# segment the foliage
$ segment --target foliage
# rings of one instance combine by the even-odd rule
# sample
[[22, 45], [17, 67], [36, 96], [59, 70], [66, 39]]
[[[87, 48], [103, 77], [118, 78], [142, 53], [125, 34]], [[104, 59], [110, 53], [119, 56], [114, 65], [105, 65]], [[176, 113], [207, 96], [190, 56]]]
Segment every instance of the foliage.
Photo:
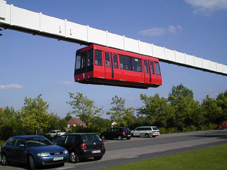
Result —
[[93, 117], [97, 116], [101, 116], [101, 114], [98, 114], [103, 112], [103, 108], [99, 108], [94, 105], [94, 101], [92, 100], [90, 100], [85, 96], [82, 95], [84, 94], [77, 92], [76, 95], [73, 93], [71, 93], [69, 91], [70, 99], [71, 97], [72, 101], [65, 102], [68, 104], [74, 109], [72, 112], [74, 114], [76, 114], [76, 116], [80, 117], [81, 120], [86, 123], [89, 123]]
[[1, 139], [6, 140], [11, 136], [13, 136], [21, 133], [21, 128], [20, 117], [19, 112], [14, 110], [12, 107], [10, 109], [8, 106], [4, 108], [4, 112], [2, 113], [0, 113], [0, 133]]
[[[80, 117], [82, 121], [92, 123], [85, 128], [80, 126], [72, 127], [69, 132], [93, 132], [99, 134], [107, 129], [111, 127], [111, 122], [117, 122], [117, 126], [125, 126], [132, 130], [139, 126], [155, 125], [159, 128], [161, 133], [171, 133], [192, 131], [199, 130], [205, 130], [216, 129], [218, 124], [227, 120], [227, 91], [219, 94], [216, 99], [211, 98], [207, 95], [201, 104], [193, 99], [193, 92], [181, 84], [177, 86], [173, 86], [167, 98], [161, 97], [157, 93], [153, 96], [149, 96], [146, 94], [140, 94], [140, 98], [144, 105], [139, 108], [125, 107], [125, 99], [122, 98], [115, 95], [112, 99], [110, 110], [105, 114], [110, 115], [110, 120], [99, 117], [104, 110], [95, 106], [93, 100], [89, 100], [87, 97], [80, 93], [75, 94], [73, 93], [69, 93], [70, 97], [73, 100], [66, 102], [72, 106], [73, 110], [72, 112], [66, 114], [66, 117], [62, 119], [54, 113], [48, 113], [47, 111], [49, 106], [48, 102], [44, 102], [40, 95], [33, 99], [25, 97], [24, 105], [18, 112], [11, 107], [5, 107], [3, 112], [0, 111], [0, 140], [7, 140], [10, 136], [32, 134], [37, 134], [37, 132], [41, 132], [45, 135], [49, 131], [55, 129], [66, 131], [67, 123], [70, 118], [72, 118], [72, 114], [75, 114]], [[136, 110], [137, 115], [133, 114]]]
[[116, 96], [112, 97], [112, 103], [111, 101], [112, 108], [109, 109], [111, 110], [105, 113], [108, 115], [110, 115], [110, 119], [112, 122], [116, 122], [118, 126], [126, 126], [126, 127], [133, 123], [135, 119], [134, 112], [135, 109], [131, 107], [130, 108], [126, 108], [125, 105], [125, 99], [119, 98], [119, 97], [115, 95]]
[[48, 113], [47, 110], [49, 107], [49, 106], [46, 101], [45, 103], [43, 100], [40, 96], [40, 95], [33, 99], [25, 97], [24, 103], [24, 107], [20, 110], [20, 114], [21, 118], [20, 119], [23, 130], [25, 133], [26, 134], [37, 134], [38, 132], [42, 132], [49, 128], [49, 122], [51, 119], [51, 118]]

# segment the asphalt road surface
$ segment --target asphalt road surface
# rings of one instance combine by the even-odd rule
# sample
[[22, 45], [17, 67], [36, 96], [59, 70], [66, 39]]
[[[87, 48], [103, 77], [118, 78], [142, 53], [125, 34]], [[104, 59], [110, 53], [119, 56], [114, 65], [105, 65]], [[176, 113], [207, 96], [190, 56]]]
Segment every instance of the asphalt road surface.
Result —
[[[103, 160], [95, 161], [91, 158], [75, 164], [73, 163], [65, 163], [65, 166], [57, 167], [45, 167], [41, 169], [46, 170], [46, 169], [57, 170], [74, 170], [72, 169], [81, 170], [94, 170], [128, 163], [148, 159], [155, 158], [188, 151], [195, 150], [212, 146], [224, 144], [227, 144], [227, 130], [214, 130], [212, 131], [203, 131], [183, 133], [168, 134], [164, 134], [155, 138], [136, 137], [132, 137], [131, 140], [106, 140], [104, 141], [106, 149], [106, 153], [102, 159]], [[10, 166], [4, 166], [0, 165], [0, 170], [24, 170], [29, 168], [24, 165], [14, 164], [10, 164]]]

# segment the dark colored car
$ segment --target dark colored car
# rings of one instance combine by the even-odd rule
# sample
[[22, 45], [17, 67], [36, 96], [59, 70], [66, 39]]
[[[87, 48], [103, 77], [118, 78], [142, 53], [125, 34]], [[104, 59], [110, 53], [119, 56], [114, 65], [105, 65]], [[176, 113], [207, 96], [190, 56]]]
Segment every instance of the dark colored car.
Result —
[[102, 133], [101, 134], [100, 136], [102, 140], [108, 139], [112, 139], [117, 138], [118, 140], [122, 140], [123, 138], [127, 138], [125, 139], [130, 140], [131, 138], [131, 131], [126, 127], [115, 127], [110, 129], [109, 129], [106, 131]]
[[12, 160], [12, 162], [24, 163], [28, 163], [30, 167], [30, 169], [34, 169], [39, 166], [48, 165], [61, 165], [63, 166], [65, 162], [69, 159], [69, 155], [67, 150], [65, 148], [58, 146], [54, 145], [53, 143], [43, 136], [37, 135], [27, 135], [23, 136], [15, 136], [11, 137], [2, 145], [1, 150], [1, 162], [4, 166], [5, 165], [9, 164]]
[[78, 162], [82, 159], [90, 157], [92, 157], [96, 160], [98, 160], [102, 159], [102, 158], [105, 153], [105, 148], [104, 143], [99, 136], [93, 133], [70, 133], [59, 137], [52, 142], [67, 149], [69, 153], [70, 156], [69, 157], [70, 162]]

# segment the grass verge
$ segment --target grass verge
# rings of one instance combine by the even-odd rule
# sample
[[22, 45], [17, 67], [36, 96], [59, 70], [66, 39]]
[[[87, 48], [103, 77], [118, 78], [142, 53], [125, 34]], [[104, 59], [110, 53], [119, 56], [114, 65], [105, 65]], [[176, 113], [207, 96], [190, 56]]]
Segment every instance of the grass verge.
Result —
[[142, 161], [134, 162], [126, 164], [102, 169], [103, 170], [135, 170], [141, 169], [142, 170], [222, 170], [227, 169], [227, 144], [223, 145], [220, 145], [203, 149], [172, 155], [158, 158], [150, 159]]

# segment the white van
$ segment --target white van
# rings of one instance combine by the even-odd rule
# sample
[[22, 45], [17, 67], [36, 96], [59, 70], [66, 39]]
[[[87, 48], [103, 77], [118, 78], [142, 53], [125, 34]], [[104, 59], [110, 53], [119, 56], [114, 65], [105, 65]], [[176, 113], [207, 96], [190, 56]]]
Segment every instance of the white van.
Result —
[[134, 136], [139, 136], [152, 137], [150, 136], [155, 137], [160, 135], [160, 133], [159, 129], [155, 126], [141, 126], [139, 127], [138, 127], [135, 129], [131, 131], [133, 137]]

